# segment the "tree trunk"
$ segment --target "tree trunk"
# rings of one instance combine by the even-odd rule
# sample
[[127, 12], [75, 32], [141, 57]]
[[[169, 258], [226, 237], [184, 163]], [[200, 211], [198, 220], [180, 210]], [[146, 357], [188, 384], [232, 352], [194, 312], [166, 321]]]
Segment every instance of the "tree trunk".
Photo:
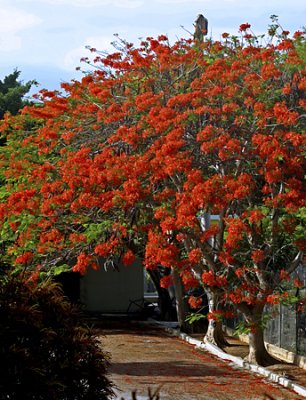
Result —
[[262, 366], [266, 366], [274, 364], [279, 362], [269, 354], [265, 346], [264, 339], [264, 330], [262, 326], [262, 317], [264, 305], [256, 305], [254, 306], [249, 306], [244, 309], [241, 309], [247, 322], [250, 327], [251, 331], [248, 335], [249, 339], [249, 355], [245, 358], [248, 362]]
[[159, 307], [161, 315], [160, 314], [160, 319], [165, 321], [169, 321], [175, 320], [176, 316], [174, 311], [173, 313], [174, 308], [172, 305], [172, 300], [169, 293], [167, 289], [163, 288], [161, 288], [160, 283], [160, 278], [161, 278], [160, 274], [158, 270], [148, 270], [148, 272], [152, 281], [153, 282], [159, 297]]
[[[228, 343], [225, 338], [222, 328], [222, 320], [209, 320], [207, 332], [204, 338], [204, 342], [213, 344], [221, 348], [229, 344]], [[208, 300], [209, 312], [217, 311], [219, 307], [217, 294], [209, 289], [205, 288], [205, 290]]]
[[249, 353], [246, 359], [249, 363], [265, 366], [274, 364], [278, 361], [272, 357], [267, 351], [265, 346], [264, 341], [263, 329], [258, 326], [253, 331], [249, 333]]
[[229, 343], [224, 339], [224, 334], [222, 328], [222, 321], [209, 320], [208, 324], [208, 328], [206, 334], [204, 338], [204, 342], [213, 344], [221, 348], [225, 347]]
[[192, 326], [186, 322], [186, 318], [188, 314], [189, 310], [188, 304], [185, 298], [185, 294], [183, 284], [180, 276], [178, 271], [177, 270], [173, 268], [172, 270], [173, 280], [173, 285], [175, 290], [176, 304], [178, 322], [182, 331], [187, 332], [193, 331], [192, 330]]

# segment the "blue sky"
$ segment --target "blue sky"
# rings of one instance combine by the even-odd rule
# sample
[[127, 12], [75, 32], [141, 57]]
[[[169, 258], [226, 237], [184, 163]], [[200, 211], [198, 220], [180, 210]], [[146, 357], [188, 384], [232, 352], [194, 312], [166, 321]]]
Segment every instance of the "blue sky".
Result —
[[172, 42], [178, 37], [188, 37], [186, 30], [193, 32], [193, 22], [200, 12], [209, 19], [209, 32], [216, 41], [223, 32], [236, 33], [241, 23], [249, 22], [256, 33], [264, 33], [270, 21], [270, 14], [277, 14], [284, 29], [294, 32], [305, 24], [306, 0], [161, 0], [0, 0], [0, 80], [16, 68], [22, 71], [21, 79], [25, 81], [35, 79], [41, 84], [38, 88], [58, 89], [60, 82], [81, 78], [81, 73], [75, 70], [81, 57], [90, 55], [84, 46], [89, 45], [98, 49], [111, 51], [111, 43], [114, 39], [113, 34], [117, 33], [121, 37], [137, 44], [138, 38], [167, 34]]

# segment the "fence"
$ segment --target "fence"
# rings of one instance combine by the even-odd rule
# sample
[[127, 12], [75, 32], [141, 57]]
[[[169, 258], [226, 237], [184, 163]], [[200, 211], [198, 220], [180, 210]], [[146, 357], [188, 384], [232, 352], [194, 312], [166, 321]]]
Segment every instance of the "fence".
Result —
[[[306, 310], [301, 309], [299, 304], [295, 304], [287, 306], [281, 304], [274, 306], [266, 306], [265, 313], [270, 315], [271, 319], [267, 323], [265, 331], [265, 341], [269, 343], [285, 349], [301, 356], [306, 356]], [[297, 294], [302, 297], [306, 298], [306, 266], [300, 266], [292, 276], [292, 280], [298, 278], [304, 283], [303, 288], [299, 289]], [[226, 325], [230, 328], [234, 329], [237, 324], [242, 319], [236, 318], [231, 320], [226, 320]]]
[[268, 323], [265, 332], [265, 341], [292, 352], [301, 355], [306, 356], [306, 312], [299, 312], [296, 305], [292, 306], [286, 306], [280, 305], [276, 307], [268, 307], [267, 311], [272, 315], [272, 319]]
[[[269, 343], [274, 344], [279, 347], [283, 348], [299, 355], [306, 356], [306, 310], [301, 308], [300, 304], [295, 304], [287, 306], [281, 305], [266, 308], [266, 311], [273, 317], [268, 323], [265, 332], [265, 340]], [[306, 266], [301, 266], [296, 270], [292, 276], [292, 280], [297, 278], [303, 283], [303, 287], [301, 289], [297, 289], [297, 296], [306, 297]]]

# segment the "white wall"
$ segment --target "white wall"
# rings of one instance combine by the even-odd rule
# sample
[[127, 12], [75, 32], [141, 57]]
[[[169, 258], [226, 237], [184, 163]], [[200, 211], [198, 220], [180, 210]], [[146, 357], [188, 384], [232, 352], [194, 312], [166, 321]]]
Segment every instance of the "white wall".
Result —
[[144, 294], [144, 281], [143, 276], [144, 272], [140, 261], [128, 266], [119, 266], [119, 271], [109, 268], [106, 272], [102, 265], [99, 271], [89, 270], [87, 274], [81, 279], [80, 292], [81, 301], [87, 310], [92, 312], [113, 313], [126, 313], [130, 307], [129, 312], [140, 311], [136, 304], [131, 304], [131, 301], [139, 300], [137, 304], [140, 304]]

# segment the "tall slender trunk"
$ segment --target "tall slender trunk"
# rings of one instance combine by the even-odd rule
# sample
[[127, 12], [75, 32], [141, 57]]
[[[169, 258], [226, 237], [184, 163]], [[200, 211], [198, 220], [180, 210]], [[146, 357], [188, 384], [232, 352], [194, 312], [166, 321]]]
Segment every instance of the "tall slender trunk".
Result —
[[186, 322], [186, 318], [188, 314], [189, 310], [188, 304], [185, 295], [183, 283], [180, 276], [178, 271], [177, 270], [173, 268], [172, 271], [173, 280], [173, 284], [175, 292], [176, 302], [177, 316], [180, 327], [184, 332], [188, 332], [193, 329], [189, 326], [191, 325]]
[[167, 321], [171, 320], [170, 321], [175, 319], [175, 311], [173, 314], [172, 300], [169, 293], [167, 289], [161, 287], [160, 284], [160, 278], [161, 278], [160, 274], [158, 270], [148, 270], [148, 272], [152, 281], [153, 282], [159, 297], [159, 302], [160, 316], [161, 320]]
[[[207, 332], [204, 338], [204, 343], [211, 343], [219, 347], [223, 347], [228, 345], [223, 333], [222, 326], [222, 321], [217, 319], [218, 320], [209, 320]], [[219, 301], [218, 296], [215, 292], [208, 288], [204, 288], [207, 296], [208, 300], [209, 313], [215, 311], [219, 309]]]
[[[223, 347], [229, 344], [226, 342], [222, 328], [222, 321], [217, 319], [218, 320], [208, 320], [208, 328], [206, 334], [204, 338], [204, 342], [213, 344], [219, 347]], [[209, 311], [210, 313], [219, 309], [220, 305], [219, 306], [218, 296], [216, 292], [207, 287], [203, 287], [207, 296], [208, 302]], [[201, 227], [203, 231], [207, 230], [211, 224], [211, 213], [204, 213], [201, 217]], [[212, 237], [207, 242], [212, 246], [214, 245]]]

